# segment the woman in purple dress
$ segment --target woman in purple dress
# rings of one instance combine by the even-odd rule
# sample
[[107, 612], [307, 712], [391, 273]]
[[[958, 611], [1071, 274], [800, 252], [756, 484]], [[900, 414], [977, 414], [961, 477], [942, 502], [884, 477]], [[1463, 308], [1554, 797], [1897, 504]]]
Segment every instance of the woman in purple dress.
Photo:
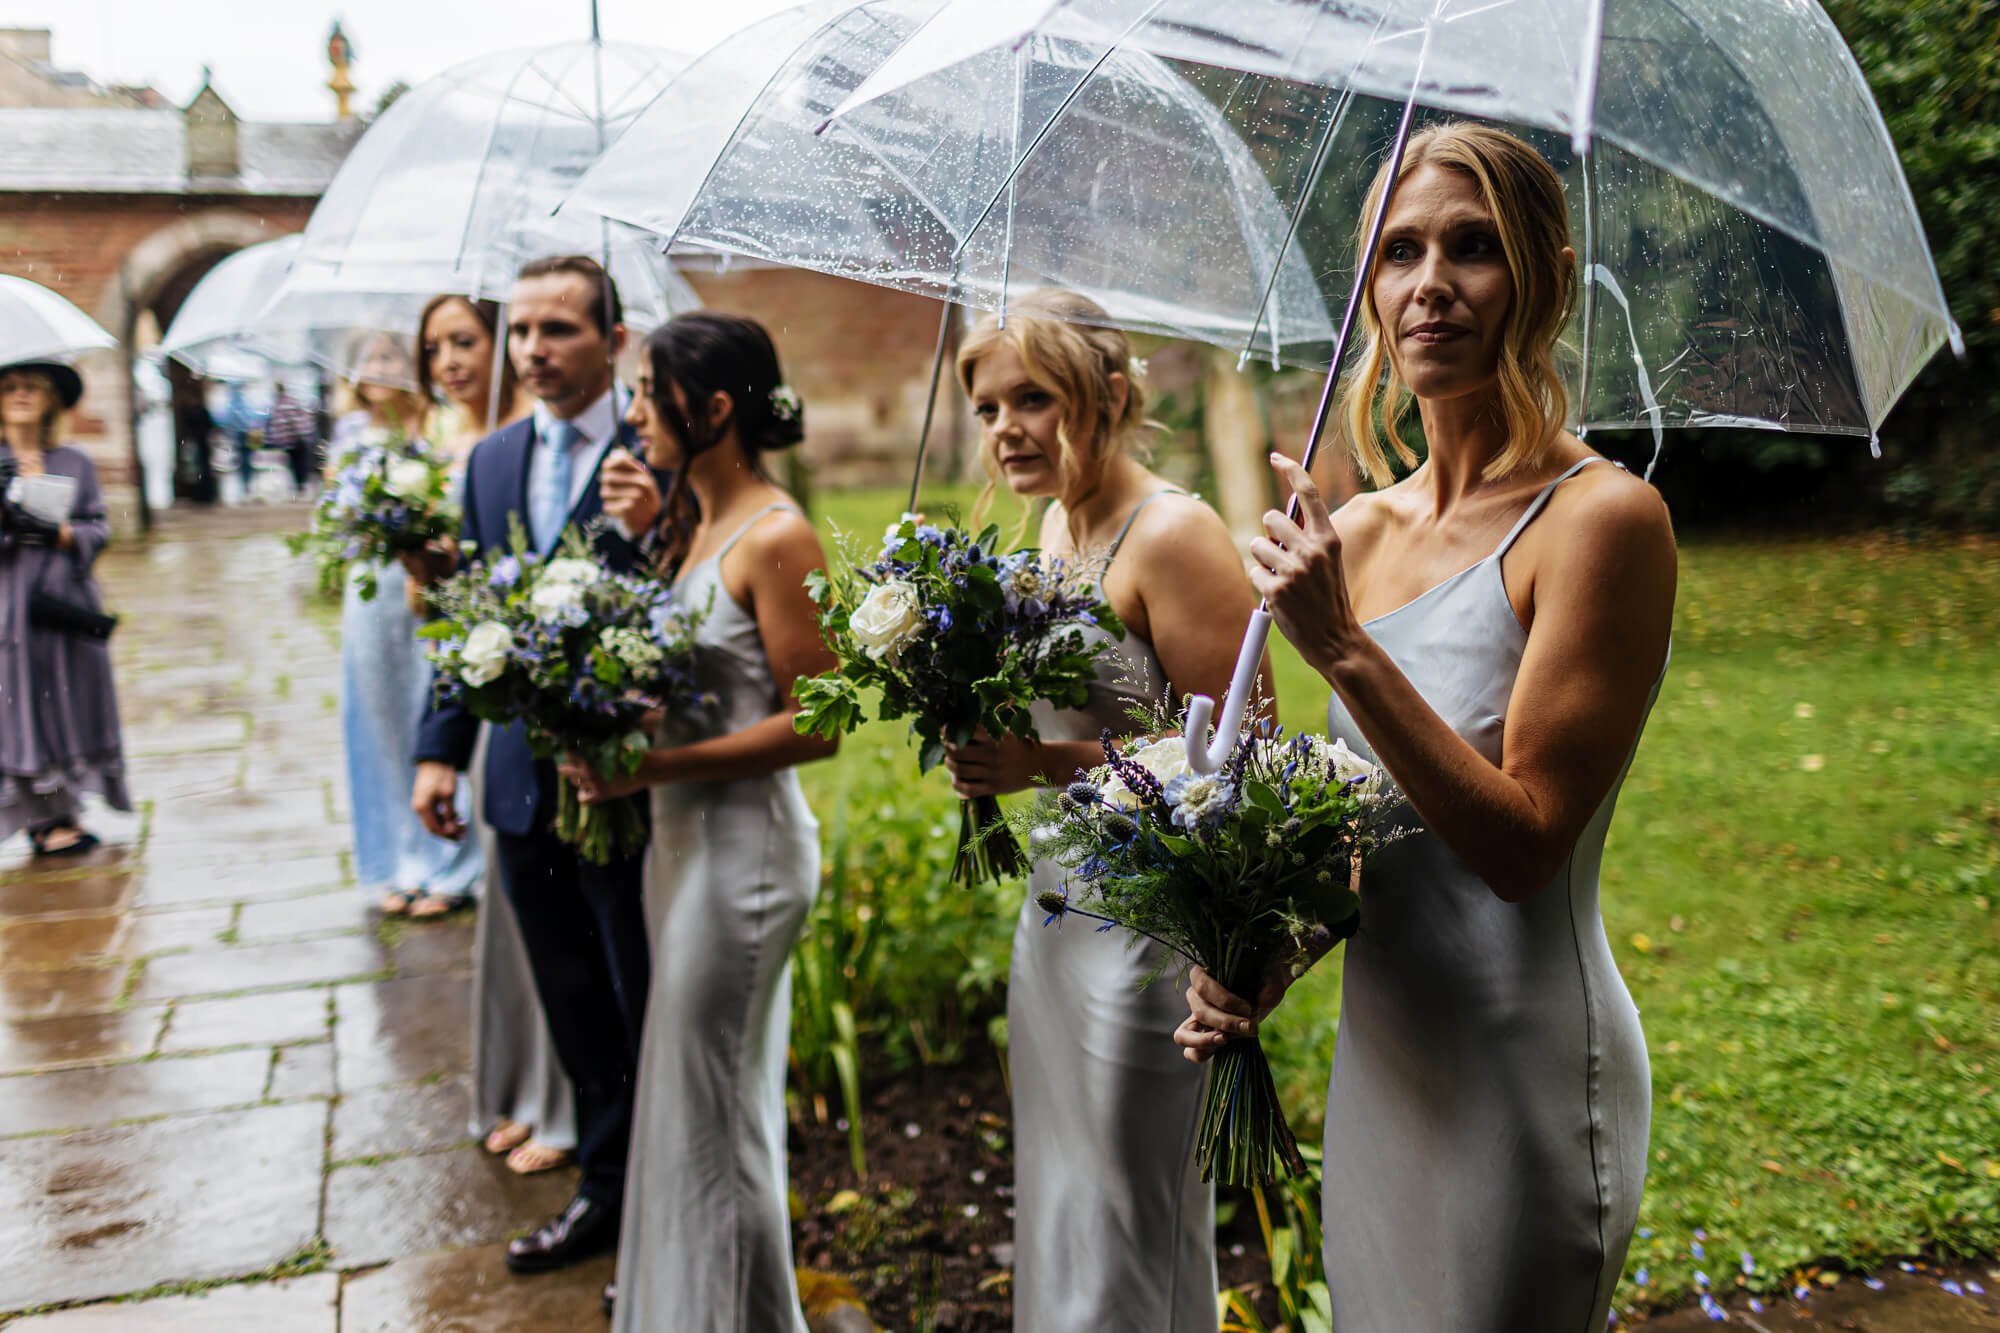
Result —
[[[107, 642], [89, 631], [102, 606], [90, 569], [109, 537], [97, 472], [88, 457], [73, 445], [59, 444], [65, 412], [81, 398], [82, 381], [73, 368], [55, 362], [0, 366], [0, 841], [26, 829], [38, 856], [77, 855], [99, 844], [79, 823], [83, 797], [93, 792], [122, 812], [132, 808], [125, 781], [118, 717]], [[67, 516], [58, 518], [29, 497], [42, 477], [69, 479]]]

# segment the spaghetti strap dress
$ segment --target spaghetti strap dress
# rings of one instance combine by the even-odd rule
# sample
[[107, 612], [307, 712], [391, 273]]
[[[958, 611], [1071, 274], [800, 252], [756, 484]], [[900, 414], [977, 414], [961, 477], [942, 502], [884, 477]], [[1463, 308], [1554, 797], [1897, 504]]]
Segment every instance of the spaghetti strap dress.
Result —
[[[1435, 835], [1423, 829], [1382, 851], [1362, 882], [1360, 931], [1346, 943], [1338, 1033], [1325, 1119], [1323, 1208], [1326, 1269], [1337, 1333], [1601, 1333], [1636, 1221], [1649, 1136], [1650, 1074], [1638, 1013], [1614, 962], [1599, 911], [1598, 874], [1607, 831], [1631, 756], [1549, 884], [1523, 903], [1505, 903]], [[1435, 710], [1488, 760], [1501, 760], [1504, 720], [1527, 640], [1506, 593], [1501, 562], [1560, 485], [1596, 458], [1579, 463], [1539, 493], [1491, 556], [1364, 627]], [[1367, 755], [1361, 732], [1336, 695], [1329, 709], [1329, 732]]]
[[[815, 896], [819, 877], [818, 829], [793, 769], [727, 783], [673, 784], [654, 788], [647, 879], [648, 917], [655, 931], [653, 978], [647, 1013], [617, 1269], [616, 1333], [807, 1333], [793, 1270], [787, 1197], [785, 1083], [790, 1014], [789, 958]], [[749, 529], [783, 504], [754, 514], [715, 554], [687, 568], [676, 587], [683, 605], [709, 609], [696, 634], [698, 680], [718, 701], [703, 723], [673, 737], [684, 741], [735, 732], [781, 708], [786, 691], [774, 677], [756, 621], [729, 595], [720, 574], [721, 561]]]
[[[1016, 1182], [1014, 1327], [1025, 1333], [1216, 1333], [1218, 1317], [1212, 1190], [1193, 1164], [1204, 1076], [1167, 1038], [1187, 1012], [1171, 976], [1141, 987], [1158, 966], [1158, 946], [1118, 932], [1101, 933], [1079, 918], [1048, 926], [1036, 896], [1061, 886], [1062, 867], [1043, 858], [1034, 863], [1014, 938], [1008, 995], [1008, 1058], [1013, 1105]], [[1042, 701], [1033, 707], [1037, 733], [1046, 740], [1085, 740], [1133, 731], [1131, 707], [1155, 700], [1168, 683], [1152, 646], [1129, 632], [1103, 656], [1085, 708], [1061, 711]], [[1137, 505], [1111, 544], [1099, 583], [1139, 512], [1164, 490]]]

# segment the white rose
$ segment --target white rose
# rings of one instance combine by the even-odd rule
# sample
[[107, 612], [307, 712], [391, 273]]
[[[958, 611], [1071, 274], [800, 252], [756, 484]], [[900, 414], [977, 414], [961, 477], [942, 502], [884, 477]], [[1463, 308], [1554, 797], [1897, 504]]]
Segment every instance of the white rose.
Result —
[[1190, 771], [1187, 756], [1187, 743], [1184, 737], [1172, 736], [1155, 740], [1131, 752], [1128, 757], [1156, 778], [1164, 786], [1175, 778]]
[[582, 587], [597, 583], [603, 576], [603, 569], [594, 561], [575, 558], [556, 558], [547, 563], [538, 580], [539, 584], [564, 584]]
[[1136, 794], [1132, 792], [1116, 774], [1112, 773], [1098, 784], [1101, 797], [1108, 803], [1128, 813], [1138, 809], [1142, 803]]
[[1360, 779], [1359, 794], [1365, 797], [1374, 796], [1381, 784], [1381, 771], [1379, 767], [1351, 751], [1342, 738], [1337, 738], [1323, 748], [1328, 772], [1334, 781], [1343, 784]]
[[420, 497], [428, 491], [432, 476], [431, 467], [420, 460], [409, 458], [400, 458], [390, 463], [386, 471], [384, 485], [389, 494], [406, 499]]
[[582, 585], [563, 581], [550, 581], [545, 579], [537, 583], [530, 596], [530, 603], [537, 611], [546, 615], [565, 611], [581, 605], [584, 593]]
[[513, 645], [512, 635], [504, 625], [494, 622], [481, 622], [470, 631], [460, 652], [462, 666], [461, 675], [466, 683], [475, 686], [482, 686], [498, 678], [510, 657]]
[[890, 580], [874, 587], [849, 619], [850, 629], [870, 657], [880, 661], [885, 657], [892, 659], [914, 638], [922, 627], [923, 620], [916, 588], [905, 580]]

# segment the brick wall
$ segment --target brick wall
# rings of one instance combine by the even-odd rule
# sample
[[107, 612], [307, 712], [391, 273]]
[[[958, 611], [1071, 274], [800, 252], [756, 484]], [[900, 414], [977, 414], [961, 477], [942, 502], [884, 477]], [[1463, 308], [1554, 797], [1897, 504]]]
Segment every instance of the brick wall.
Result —
[[[891, 290], [789, 269], [739, 267], [729, 272], [689, 275], [706, 304], [759, 318], [773, 332], [787, 375], [809, 407], [806, 454], [822, 484], [902, 480], [920, 427], [937, 331], [938, 308], [933, 302]], [[0, 269], [53, 287], [125, 342], [133, 338], [138, 315], [189, 270], [245, 245], [304, 228], [313, 200], [0, 193]], [[71, 421], [72, 435], [97, 461], [119, 526], [136, 525], [138, 486], [128, 347], [80, 359], [87, 394]], [[947, 378], [940, 395], [940, 441], [947, 441], [955, 399]]]
[[[913, 462], [935, 353], [940, 307], [932, 301], [879, 286], [783, 268], [739, 268], [723, 274], [692, 273], [688, 276], [708, 307], [756, 318], [771, 332], [789, 381], [808, 407], [805, 455], [820, 485], [903, 483]], [[933, 444], [942, 452], [949, 440], [953, 413], [962, 416], [948, 366], [940, 390]]]
[[[233, 249], [302, 228], [313, 203], [308, 199], [251, 199], [132, 195], [0, 193], [0, 271], [29, 278], [62, 293], [125, 344], [132, 338], [138, 315], [191, 266], [205, 265]], [[134, 442], [129, 346], [80, 358], [78, 365], [86, 380], [86, 395], [70, 422], [74, 440], [90, 453], [101, 472], [116, 524], [128, 528], [136, 523], [138, 478]]]

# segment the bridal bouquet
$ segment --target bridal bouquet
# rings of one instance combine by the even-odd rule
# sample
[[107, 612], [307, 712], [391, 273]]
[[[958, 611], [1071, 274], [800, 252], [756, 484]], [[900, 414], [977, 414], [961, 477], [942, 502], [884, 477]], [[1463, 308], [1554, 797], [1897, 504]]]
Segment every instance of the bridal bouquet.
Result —
[[[1042, 699], [1062, 708], [1082, 707], [1096, 674], [1096, 657], [1125, 632], [1084, 565], [1051, 560], [1032, 548], [998, 555], [999, 529], [991, 525], [976, 536], [957, 526], [934, 526], [908, 514], [888, 529], [879, 557], [864, 566], [850, 557], [834, 574], [810, 573], [807, 588], [820, 610], [821, 632], [840, 662], [834, 670], [798, 681], [798, 731], [830, 738], [853, 731], [863, 720], [863, 690], [878, 690], [877, 719], [909, 719], [911, 733], [920, 740], [919, 767], [927, 773], [943, 760], [946, 745], [968, 744], [978, 732], [1034, 740], [1030, 703]], [[953, 880], [973, 884], [1019, 874], [1026, 868], [995, 797], [965, 800]]]
[[[1365, 856], [1396, 835], [1387, 821], [1395, 802], [1382, 770], [1349, 750], [1343, 741], [1283, 732], [1267, 722], [1245, 730], [1221, 771], [1206, 776], [1189, 770], [1184, 738], [1170, 735], [1120, 751], [1107, 732], [1106, 763], [1018, 814], [1017, 825], [1037, 852], [1066, 868], [1064, 885], [1039, 897], [1051, 923], [1075, 914], [1158, 941], [1169, 954], [1200, 965], [1235, 994], [1255, 997], [1276, 966], [1300, 976], [1316, 956], [1358, 925], [1357, 879]], [[1213, 1058], [1196, 1146], [1203, 1177], [1231, 1184], [1261, 1183], [1306, 1169], [1283, 1114], [1267, 1057], [1255, 1039], [1234, 1039]], [[1157, 732], [1178, 724], [1158, 714], [1145, 720]]]
[[287, 539], [293, 554], [313, 553], [323, 588], [336, 591], [350, 566], [360, 565], [356, 588], [363, 600], [372, 600], [377, 590], [376, 566], [405, 552], [421, 550], [434, 540], [457, 535], [460, 521], [459, 508], [451, 497], [452, 483], [447, 461], [422, 440], [407, 441], [386, 430], [370, 429], [342, 455], [330, 484], [316, 504], [309, 531]]
[[[600, 564], [574, 528], [551, 559], [534, 556], [517, 530], [513, 552], [474, 564], [428, 590], [428, 598], [440, 615], [418, 632], [431, 640], [438, 698], [460, 704], [487, 722], [525, 721], [535, 755], [552, 760], [574, 750], [604, 775], [630, 776], [650, 748], [649, 727], [658, 717], [691, 714], [707, 703], [694, 678], [694, 633], [703, 614], [680, 606], [667, 583], [650, 575], [613, 573]], [[636, 796], [584, 808], [572, 783], [560, 778], [556, 833], [596, 865], [634, 853], [645, 845], [648, 830]]]

